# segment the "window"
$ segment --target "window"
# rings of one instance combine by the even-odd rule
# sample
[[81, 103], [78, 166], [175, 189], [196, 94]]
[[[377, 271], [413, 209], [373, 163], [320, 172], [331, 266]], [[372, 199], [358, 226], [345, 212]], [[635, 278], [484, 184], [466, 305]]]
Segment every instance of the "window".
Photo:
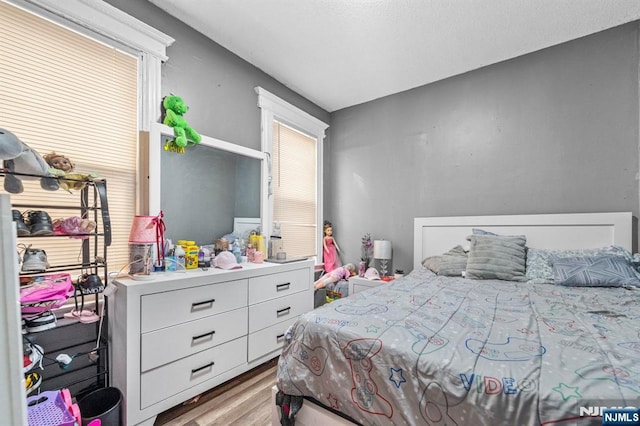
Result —
[[272, 170], [271, 179], [273, 212], [272, 221], [280, 224], [283, 238], [287, 245], [286, 251], [293, 256], [316, 256], [316, 241], [317, 229], [316, 222], [317, 202], [316, 198], [317, 182], [317, 155], [316, 139], [293, 129], [275, 120], [273, 126]]
[[[75, 172], [94, 173], [107, 180], [113, 242], [109, 250], [109, 270], [118, 270], [128, 262], [128, 236], [130, 224], [137, 208], [137, 141], [139, 129], [147, 128], [151, 115], [150, 99], [155, 99], [153, 109], [159, 112], [159, 79], [145, 78], [158, 71], [164, 50], [153, 43], [147, 48], [138, 47], [145, 44], [135, 40], [137, 30], [126, 31], [130, 27], [154, 36], [162, 44], [170, 41], [159, 33], [111, 6], [96, 3], [96, 11], [76, 0], [57, 2], [45, 0], [38, 2], [47, 10], [16, 0], [20, 7], [0, 1], [0, 57], [11, 59], [0, 61], [0, 126], [14, 133], [25, 143], [42, 155], [54, 151], [70, 158], [75, 164]], [[37, 181], [24, 181], [25, 192], [12, 196], [12, 203], [66, 206], [78, 206], [79, 193], [70, 194], [62, 190], [46, 192], [40, 188]], [[80, 253], [78, 240], [48, 239], [46, 243], [50, 264], [65, 264]], [[48, 212], [53, 217], [78, 215], [77, 210]], [[109, 39], [109, 33], [115, 31], [119, 42]], [[86, 29], [95, 26], [99, 34]], [[38, 240], [29, 240], [34, 244], [39, 244]]]
[[321, 246], [322, 200], [322, 150], [325, 131], [328, 125], [275, 96], [258, 86], [259, 105], [262, 111], [262, 149], [270, 155], [269, 182], [269, 217], [267, 222], [269, 229], [265, 230], [265, 234], [270, 235], [273, 222], [279, 223], [285, 251], [288, 257], [304, 256], [308, 257], [315, 256], [320, 262]]

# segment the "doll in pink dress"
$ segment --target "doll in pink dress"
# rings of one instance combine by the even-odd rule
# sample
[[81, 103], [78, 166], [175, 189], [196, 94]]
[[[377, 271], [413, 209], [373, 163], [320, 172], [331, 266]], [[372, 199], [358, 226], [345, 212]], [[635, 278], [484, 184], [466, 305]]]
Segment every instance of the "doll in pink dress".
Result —
[[341, 264], [338, 255], [340, 249], [338, 245], [333, 236], [333, 232], [332, 225], [329, 221], [325, 221], [323, 228], [324, 233], [323, 244], [323, 257], [324, 269], [326, 273], [328, 273], [341, 266]]
[[338, 267], [332, 271], [325, 274], [316, 281], [314, 285], [316, 290], [323, 288], [329, 284], [336, 283], [343, 279], [348, 279], [356, 274], [356, 269], [355, 264], [349, 263], [344, 266]]

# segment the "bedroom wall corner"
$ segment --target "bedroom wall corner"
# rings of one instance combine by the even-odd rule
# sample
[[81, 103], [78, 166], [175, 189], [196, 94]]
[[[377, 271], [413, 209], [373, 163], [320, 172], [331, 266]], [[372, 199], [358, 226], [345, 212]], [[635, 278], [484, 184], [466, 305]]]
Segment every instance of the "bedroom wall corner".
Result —
[[395, 266], [409, 270], [412, 263], [412, 218], [419, 216], [441, 216], [631, 211], [638, 218], [640, 208], [639, 167], [639, 82], [638, 23], [634, 22], [428, 85], [331, 113], [332, 135], [330, 155], [327, 161], [325, 192], [333, 194], [325, 209], [340, 228], [339, 236], [345, 262], [358, 259], [360, 238], [367, 231], [375, 238], [387, 238], [393, 241]]

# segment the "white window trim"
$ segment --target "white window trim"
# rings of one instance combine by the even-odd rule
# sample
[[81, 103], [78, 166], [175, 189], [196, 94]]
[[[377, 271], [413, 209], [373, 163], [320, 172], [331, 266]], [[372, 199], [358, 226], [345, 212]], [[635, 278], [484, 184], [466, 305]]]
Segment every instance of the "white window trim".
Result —
[[161, 63], [167, 60], [166, 49], [176, 40], [101, 0], [1, 0], [37, 14], [52, 21], [113, 46], [138, 56], [139, 69], [138, 118], [138, 130], [149, 130], [151, 123], [159, 121], [161, 98]]
[[[323, 181], [322, 177], [323, 163], [323, 143], [325, 132], [329, 125], [316, 118], [258, 86], [254, 88], [258, 96], [258, 105], [261, 109], [261, 150], [270, 154], [273, 152], [273, 124], [274, 120], [281, 122], [316, 139], [317, 155], [317, 191], [316, 195], [317, 207], [316, 215], [317, 231], [316, 263], [321, 261], [322, 246], [323, 200]], [[272, 181], [271, 159], [269, 156], [268, 195], [269, 202], [268, 211], [269, 216], [266, 224], [265, 235], [270, 236], [271, 232], [273, 212], [273, 203], [271, 187]]]

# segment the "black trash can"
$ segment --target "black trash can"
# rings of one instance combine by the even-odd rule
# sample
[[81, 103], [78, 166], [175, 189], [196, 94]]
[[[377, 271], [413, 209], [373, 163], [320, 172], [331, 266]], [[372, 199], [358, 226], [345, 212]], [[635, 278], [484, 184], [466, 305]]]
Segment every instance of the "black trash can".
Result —
[[80, 400], [78, 404], [80, 411], [83, 425], [87, 424], [93, 420], [97, 419], [101, 419], [101, 426], [121, 426], [124, 424], [123, 417], [122, 402], [123, 396], [119, 389], [112, 387], [106, 387], [93, 391]]

